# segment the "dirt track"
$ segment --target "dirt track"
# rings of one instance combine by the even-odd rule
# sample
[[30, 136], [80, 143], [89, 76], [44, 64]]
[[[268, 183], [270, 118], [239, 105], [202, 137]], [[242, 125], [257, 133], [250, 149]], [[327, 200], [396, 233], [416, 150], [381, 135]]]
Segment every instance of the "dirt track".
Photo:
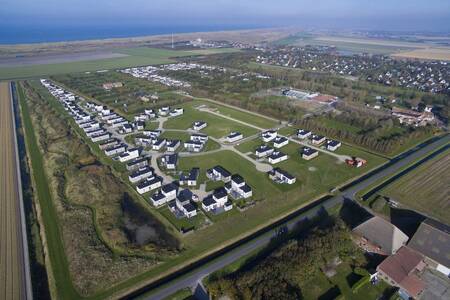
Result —
[[11, 107], [9, 83], [5, 82], [0, 82], [0, 182], [0, 299], [25, 299], [25, 295], [22, 253], [19, 200], [15, 150], [14, 146], [13, 119], [11, 111]]

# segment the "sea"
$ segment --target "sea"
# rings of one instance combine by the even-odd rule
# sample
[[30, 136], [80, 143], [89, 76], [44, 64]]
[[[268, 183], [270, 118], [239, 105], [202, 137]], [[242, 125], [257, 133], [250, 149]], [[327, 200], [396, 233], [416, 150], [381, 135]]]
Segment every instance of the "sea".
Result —
[[81, 25], [75, 26], [34, 26], [30, 24], [24, 26], [18, 25], [7, 25], [0, 26], [0, 44], [4, 45], [11, 44], [20, 44], [73, 41], [131, 37], [177, 33], [206, 32], [228, 30], [237, 30], [261, 28], [265, 26], [257, 25], [215, 25], [163, 26], [147, 25], [133, 26], [129, 26], [121, 24], [106, 26], [85, 26]]

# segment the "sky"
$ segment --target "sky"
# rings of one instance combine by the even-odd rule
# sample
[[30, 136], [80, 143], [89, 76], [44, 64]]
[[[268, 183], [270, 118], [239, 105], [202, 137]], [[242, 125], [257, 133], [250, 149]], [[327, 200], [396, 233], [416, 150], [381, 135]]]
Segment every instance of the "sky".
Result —
[[450, 32], [450, 0], [257, 0], [92, 0], [1, 0], [0, 25], [5, 27], [32, 26], [36, 27], [55, 26], [67, 27], [94, 26], [209, 26], [253, 27], [296, 26], [307, 28], [370, 29], [374, 30], [423, 31]]

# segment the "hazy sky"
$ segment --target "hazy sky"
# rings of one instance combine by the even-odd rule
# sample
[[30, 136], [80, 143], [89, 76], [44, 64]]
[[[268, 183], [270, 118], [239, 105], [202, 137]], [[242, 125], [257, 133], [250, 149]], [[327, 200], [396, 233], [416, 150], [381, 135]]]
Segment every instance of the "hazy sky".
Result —
[[450, 0], [239, 0], [115, 0], [1, 0], [0, 23], [4, 26], [30, 25], [41, 26], [45, 25], [76, 26], [94, 24], [133, 26], [148, 25], [164, 26], [183, 25], [222, 25], [245, 26], [280, 26], [289, 25], [306, 27], [376, 29], [450, 31]]

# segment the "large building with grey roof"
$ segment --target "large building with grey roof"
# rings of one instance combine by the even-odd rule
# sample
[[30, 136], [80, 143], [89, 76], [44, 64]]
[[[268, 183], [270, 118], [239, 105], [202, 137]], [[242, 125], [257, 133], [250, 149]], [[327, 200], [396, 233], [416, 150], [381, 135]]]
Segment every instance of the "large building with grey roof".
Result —
[[448, 276], [450, 276], [450, 227], [446, 225], [430, 219], [426, 219], [419, 227], [409, 243], [408, 246], [425, 256], [427, 264]]
[[358, 235], [363, 239], [367, 241], [366, 247], [367, 251], [374, 250], [371, 252], [377, 252], [381, 254], [390, 255], [396, 253], [399, 248], [406, 244], [408, 240], [408, 236], [395, 226], [389, 222], [377, 216], [375, 216], [370, 219], [364, 222], [353, 229], [353, 232]]

